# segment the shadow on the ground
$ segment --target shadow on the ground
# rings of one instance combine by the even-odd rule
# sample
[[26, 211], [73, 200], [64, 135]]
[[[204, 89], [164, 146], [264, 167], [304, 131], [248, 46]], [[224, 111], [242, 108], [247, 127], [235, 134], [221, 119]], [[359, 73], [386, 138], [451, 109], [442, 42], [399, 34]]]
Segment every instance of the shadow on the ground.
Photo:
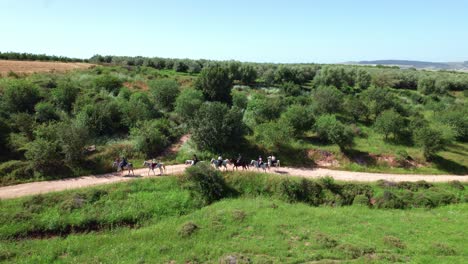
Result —
[[431, 160], [434, 165], [439, 169], [447, 172], [451, 174], [460, 175], [464, 175], [468, 174], [468, 167], [465, 166], [451, 160], [446, 159], [440, 156], [436, 156]]
[[367, 152], [365, 152], [353, 149], [347, 149], [343, 151], [344, 156], [348, 158], [351, 161], [364, 166], [374, 166], [377, 164], [377, 160]]

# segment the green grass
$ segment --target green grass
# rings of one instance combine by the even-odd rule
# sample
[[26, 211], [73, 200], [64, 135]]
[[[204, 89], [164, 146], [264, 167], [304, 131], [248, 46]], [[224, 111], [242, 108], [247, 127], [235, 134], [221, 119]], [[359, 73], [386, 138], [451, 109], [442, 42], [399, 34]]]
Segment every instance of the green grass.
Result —
[[[464, 263], [468, 255], [467, 239], [465, 233], [468, 216], [468, 204], [453, 205], [431, 210], [415, 209], [409, 211], [397, 210], [373, 210], [359, 206], [329, 208], [331, 207], [312, 207], [302, 204], [289, 204], [282, 201], [263, 198], [249, 199], [227, 199], [182, 217], [172, 216], [156, 223], [139, 229], [120, 228], [107, 232], [94, 232], [40, 240], [11, 241], [0, 245], [0, 259], [13, 263], [167, 263], [171, 261], [178, 263], [219, 263], [229, 255], [256, 263], [304, 263], [322, 260], [331, 260], [355, 262], [391, 263], [396, 261], [418, 263]], [[184, 236], [180, 234], [181, 227], [189, 221], [199, 227], [192, 233]]]

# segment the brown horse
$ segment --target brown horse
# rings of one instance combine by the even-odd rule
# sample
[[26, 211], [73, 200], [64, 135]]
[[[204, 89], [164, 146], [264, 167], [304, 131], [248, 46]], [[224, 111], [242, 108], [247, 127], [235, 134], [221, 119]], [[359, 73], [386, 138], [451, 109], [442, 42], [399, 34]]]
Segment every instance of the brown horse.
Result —
[[230, 159], [229, 162], [229, 163], [233, 165], [233, 170], [236, 169], [237, 171], [238, 167], [242, 167], [243, 171], [244, 170], [248, 169], [249, 165], [248, 163], [243, 160], [237, 161], [239, 160], [234, 159]]

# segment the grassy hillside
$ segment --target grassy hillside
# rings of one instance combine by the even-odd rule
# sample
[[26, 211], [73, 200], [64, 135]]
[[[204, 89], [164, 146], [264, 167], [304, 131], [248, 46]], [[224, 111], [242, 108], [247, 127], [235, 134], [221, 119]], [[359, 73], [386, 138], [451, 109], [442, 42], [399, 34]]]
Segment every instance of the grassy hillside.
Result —
[[[167, 263], [171, 261], [178, 263], [218, 263], [235, 257], [240, 263], [300, 263], [324, 260], [335, 260], [379, 262], [460, 263], [467, 257], [465, 229], [467, 222], [466, 186], [459, 183], [444, 184], [380, 182], [372, 185], [335, 182], [327, 178], [315, 181], [262, 174], [224, 174], [219, 186], [210, 180], [221, 176], [217, 173], [209, 176], [203, 172], [201, 178], [169, 177], [161, 179], [147, 179], [85, 189], [0, 201], [0, 261], [7, 263]], [[224, 198], [207, 206], [204, 198], [214, 189], [219, 190], [222, 185]], [[194, 185], [188, 184], [187, 180], [198, 182]]]

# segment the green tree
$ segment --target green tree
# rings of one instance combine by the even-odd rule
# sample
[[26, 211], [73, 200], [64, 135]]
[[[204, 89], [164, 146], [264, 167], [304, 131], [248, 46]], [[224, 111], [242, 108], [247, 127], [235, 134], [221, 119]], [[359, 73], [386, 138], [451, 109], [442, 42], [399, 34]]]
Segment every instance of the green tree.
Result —
[[198, 110], [202, 104], [204, 100], [202, 92], [198, 90], [192, 89], [184, 89], [176, 99], [175, 104], [175, 111], [183, 120], [187, 121], [193, 118]]
[[366, 104], [363, 103], [360, 99], [355, 96], [350, 95], [346, 97], [343, 103], [343, 109], [345, 113], [356, 121], [367, 121], [369, 116], [369, 110]]
[[338, 120], [336, 118], [334, 115], [327, 114], [325, 115], [319, 116], [316, 122], [315, 126], [318, 136], [322, 139], [338, 145], [342, 150], [352, 146], [353, 144], [354, 136], [350, 128], [346, 126]]
[[150, 89], [154, 100], [158, 106], [167, 111], [172, 111], [174, 106], [174, 102], [179, 94], [179, 87], [178, 83], [174, 80], [170, 79], [163, 79], [150, 82]]
[[319, 114], [336, 113], [340, 112], [342, 108], [342, 102], [343, 94], [336, 88], [332, 86], [321, 86], [314, 90], [312, 94], [314, 107], [315, 112]]
[[31, 142], [26, 145], [26, 149], [25, 155], [26, 159], [30, 162], [33, 169], [44, 174], [54, 174], [56, 170], [63, 166], [63, 162], [61, 152], [61, 148], [59, 142], [57, 141], [38, 138]]
[[311, 108], [306, 106], [295, 104], [297, 105], [292, 105], [287, 108], [286, 111], [281, 114], [281, 119], [285, 123], [289, 123], [293, 129], [296, 136], [301, 135], [312, 128], [314, 121], [314, 117]]
[[254, 133], [254, 137], [257, 142], [263, 145], [266, 149], [271, 150], [278, 150], [281, 146], [286, 145], [290, 142], [294, 135], [294, 129], [288, 121], [282, 120], [277, 121], [272, 121], [258, 125], [255, 129]]
[[369, 114], [372, 120], [373, 120], [385, 110], [393, 108], [396, 108], [397, 105], [395, 97], [393, 96], [388, 88], [370, 87], [370, 88], [361, 93], [360, 97], [369, 110]]
[[374, 126], [377, 131], [385, 135], [385, 139], [388, 139], [389, 134], [393, 134], [394, 137], [398, 137], [402, 132], [405, 126], [404, 125], [404, 119], [402, 116], [392, 109], [388, 110], [386, 110], [379, 115], [376, 119]]
[[436, 154], [438, 152], [444, 149], [445, 143], [443, 139], [443, 136], [441, 132], [433, 129], [428, 126], [424, 126], [414, 131], [413, 137], [417, 145], [421, 147], [423, 151], [424, 157], [428, 160], [432, 159]]
[[224, 150], [238, 143], [242, 139], [243, 133], [242, 112], [236, 107], [229, 109], [227, 105], [219, 102], [205, 102], [200, 108], [196, 115], [190, 123], [192, 138], [199, 148], [203, 150], [205, 149], [215, 151], [219, 151]]
[[355, 87], [362, 90], [366, 89], [370, 86], [372, 79], [371, 75], [367, 71], [362, 69], [358, 69], [357, 71], [356, 69], [355, 83]]
[[233, 90], [232, 95], [233, 102], [233, 106], [235, 106], [241, 109], [246, 109], [248, 104], [248, 99], [246, 94], [242, 92]]
[[231, 95], [232, 81], [229, 76], [229, 71], [225, 68], [219, 65], [216, 65], [203, 68], [195, 84], [195, 87], [203, 92], [205, 98], [210, 101], [218, 101], [226, 103], [231, 105]]
[[250, 65], [242, 64], [239, 69], [239, 74], [241, 83], [244, 84], [253, 84], [255, 81], [257, 77], [257, 72], [254, 67]]
[[424, 76], [420, 78], [418, 82], [418, 91], [420, 91], [422, 93], [427, 95], [436, 93], [437, 89], [436, 88], [436, 80], [434, 77], [430, 76]]
[[279, 117], [282, 110], [282, 105], [281, 101], [277, 98], [270, 98], [264, 95], [260, 94], [254, 94], [248, 103], [244, 119], [246, 123], [250, 128], [254, 128], [255, 125], [263, 123], [270, 121]]
[[281, 85], [281, 89], [283, 90], [286, 95], [293, 96], [297, 96], [301, 94], [301, 89], [300, 85], [296, 84], [292, 82], [286, 82]]

